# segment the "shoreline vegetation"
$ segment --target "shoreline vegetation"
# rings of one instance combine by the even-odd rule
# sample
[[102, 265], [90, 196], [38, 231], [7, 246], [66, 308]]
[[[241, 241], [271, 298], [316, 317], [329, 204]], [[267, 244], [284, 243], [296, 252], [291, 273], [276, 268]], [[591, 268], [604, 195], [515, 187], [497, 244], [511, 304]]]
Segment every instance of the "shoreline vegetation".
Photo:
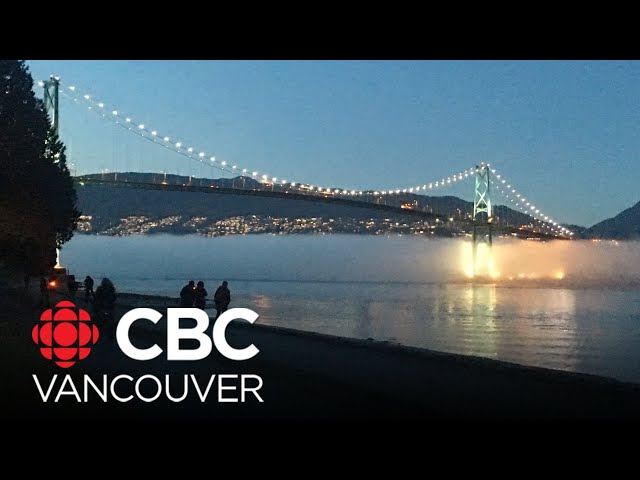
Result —
[[[1, 336], [8, 340], [1, 354], [3, 376], [14, 395], [1, 399], [5, 404], [1, 410], [6, 418], [47, 418], [73, 418], [224, 419], [410, 419], [414, 420], [457, 419], [640, 419], [640, 385], [588, 374], [567, 372], [514, 364], [496, 360], [433, 351], [381, 341], [352, 339], [279, 327], [233, 321], [226, 330], [229, 343], [239, 349], [254, 343], [261, 352], [249, 361], [235, 362], [224, 359], [215, 349], [210, 356], [197, 362], [168, 362], [165, 358], [141, 363], [128, 359], [107, 339], [113, 332], [104, 331], [103, 341], [97, 344], [89, 357], [68, 371], [62, 371], [40, 358], [32, 344], [30, 330], [39, 313], [37, 296], [4, 289], [1, 300], [17, 299], [0, 317]], [[264, 383], [260, 393], [265, 402], [226, 403], [193, 401], [179, 403], [160, 401], [149, 404], [137, 400], [122, 405], [99, 401], [80, 404], [67, 397], [56, 403], [42, 403], [31, 378], [34, 373], [45, 378], [53, 374], [78, 376], [84, 374], [94, 377], [126, 373], [134, 377], [152, 373], [174, 376], [244, 373], [259, 374]], [[167, 307], [177, 307], [177, 298], [127, 293], [119, 293], [115, 315], [118, 320], [130, 308], [153, 308], [164, 314]], [[142, 320], [132, 327], [132, 340], [143, 348], [153, 344], [166, 345], [163, 317], [157, 325]], [[86, 308], [79, 294], [77, 305]]]

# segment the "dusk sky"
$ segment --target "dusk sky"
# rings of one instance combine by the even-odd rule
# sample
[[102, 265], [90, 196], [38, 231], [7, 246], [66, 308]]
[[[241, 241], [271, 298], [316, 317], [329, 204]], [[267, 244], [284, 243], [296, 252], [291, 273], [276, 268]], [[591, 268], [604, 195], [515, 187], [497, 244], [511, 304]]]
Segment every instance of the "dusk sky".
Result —
[[[435, 181], [484, 161], [498, 169], [519, 191], [557, 221], [589, 226], [639, 202], [640, 61], [59, 61], [27, 61], [35, 81], [46, 79], [52, 74], [59, 76], [65, 87], [76, 86], [79, 93], [88, 93], [110, 113], [114, 109], [174, 140], [232, 164], [282, 179], [322, 186], [380, 190], [413, 186]], [[61, 96], [60, 114], [61, 136], [68, 148], [68, 161], [77, 174], [110, 171], [162, 171], [199, 176], [229, 176], [143, 140], [87, 110], [87, 104]], [[470, 181], [435, 194], [454, 194], [472, 202], [473, 187]]]

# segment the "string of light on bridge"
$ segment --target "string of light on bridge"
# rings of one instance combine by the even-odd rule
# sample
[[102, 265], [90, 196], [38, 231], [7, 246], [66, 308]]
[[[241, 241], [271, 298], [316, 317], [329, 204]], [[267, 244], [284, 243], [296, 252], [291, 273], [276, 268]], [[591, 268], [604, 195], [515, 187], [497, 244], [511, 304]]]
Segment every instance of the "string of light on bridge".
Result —
[[[69, 86], [59, 92], [76, 103], [80, 100], [86, 102], [89, 110], [120, 127], [146, 140], [204, 165], [209, 166], [234, 175], [241, 175], [261, 182], [292, 189], [296, 188], [301, 192], [310, 193], [365, 197], [373, 200], [384, 196], [402, 194], [420, 194], [450, 186], [473, 176], [479, 170], [477, 166], [462, 171], [450, 176], [416, 186], [378, 190], [361, 190], [341, 188], [326, 188], [307, 183], [289, 182], [270, 175], [246, 168], [242, 168], [191, 147], [187, 147], [181, 141], [173, 142], [169, 136], [165, 136], [143, 123], [137, 122], [130, 116], [123, 115], [119, 109], [109, 108], [103, 102], [95, 100], [90, 94], [80, 92], [76, 86]], [[517, 209], [541, 223], [544, 227], [558, 235], [574, 236], [572, 232], [560, 225], [529, 202], [494, 169], [490, 169], [497, 181], [491, 180], [491, 184]]]
[[550, 230], [558, 235], [572, 236], [575, 234], [561, 225], [552, 218], [544, 213], [522, 194], [502, 175], [497, 173], [496, 169], [489, 168], [494, 175], [496, 180], [491, 179], [491, 184], [516, 208], [525, 214], [537, 220]]
[[411, 193], [419, 194], [453, 185], [474, 175], [477, 168], [473, 167], [434, 181], [413, 186], [380, 190], [362, 190], [347, 188], [327, 188], [308, 183], [291, 182], [265, 173], [235, 165], [199, 149], [186, 145], [181, 141], [176, 141], [145, 124], [138, 122], [131, 115], [124, 115], [120, 109], [109, 107], [103, 102], [95, 100], [92, 95], [80, 91], [76, 86], [71, 85], [59, 90], [63, 95], [77, 103], [80, 100], [88, 104], [88, 109], [100, 116], [146, 140], [200, 163], [234, 175], [241, 175], [265, 183], [269, 183], [287, 188], [296, 188], [300, 191], [349, 196], [382, 196]]

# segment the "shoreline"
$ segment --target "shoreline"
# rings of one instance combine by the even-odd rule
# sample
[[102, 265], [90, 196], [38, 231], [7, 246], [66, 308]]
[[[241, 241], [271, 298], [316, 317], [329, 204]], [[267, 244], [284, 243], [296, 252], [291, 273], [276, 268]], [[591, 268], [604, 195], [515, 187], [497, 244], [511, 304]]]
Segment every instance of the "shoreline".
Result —
[[[125, 356], [113, 341], [113, 330], [106, 326], [101, 327], [102, 339], [94, 347], [90, 355], [69, 370], [62, 370], [39, 356], [31, 338], [31, 328], [40, 311], [36, 297], [0, 292], [0, 300], [13, 300], [7, 309], [0, 312], [0, 335], [4, 345], [0, 352], [0, 368], [3, 385], [12, 394], [1, 398], [0, 417], [14, 420], [88, 418], [113, 419], [195, 419], [199, 420], [294, 419], [390, 420], [497, 419], [609, 419], [640, 420], [640, 385], [600, 376], [521, 365], [492, 359], [440, 352], [383, 341], [349, 338], [232, 320], [226, 331], [227, 342], [238, 349], [253, 344], [260, 350], [256, 357], [240, 362], [227, 360], [214, 348], [209, 356], [199, 361], [168, 361], [164, 353], [152, 361], [135, 361]], [[36, 374], [47, 382], [55, 374], [61, 377], [68, 374], [79, 382], [82, 375], [98, 378], [127, 374], [135, 378], [153, 374], [160, 378], [171, 377], [177, 383], [182, 376], [196, 375], [200, 379], [216, 374], [258, 374], [264, 382], [260, 393], [265, 402], [218, 403], [216, 389], [207, 403], [192, 397], [178, 404], [162, 398], [152, 404], [137, 400], [122, 404], [97, 401], [79, 404], [67, 395], [58, 403], [43, 403], [34, 387], [32, 375]], [[115, 315], [117, 320], [132, 307], [156, 308], [161, 314], [167, 306], [177, 306], [177, 298], [124, 293], [119, 293]], [[158, 323], [138, 322], [131, 329], [131, 340], [142, 349], [157, 344], [166, 348], [166, 330], [163, 317]], [[86, 308], [79, 294], [77, 305]]]
[[[234, 328], [263, 330], [275, 334], [319, 340], [328, 344], [346, 344], [354, 347], [401, 352], [424, 360], [437, 359], [465, 364], [471, 367], [478, 366], [485, 368], [517, 370], [543, 378], [551, 378], [555, 381], [582, 381], [599, 383], [604, 385], [628, 387], [640, 390], [640, 383], [635, 383], [601, 375], [542, 367], [512, 362], [474, 355], [468, 355], [441, 351], [407, 345], [387, 340], [367, 339], [348, 337], [273, 325], [260, 324], [258, 320], [254, 325], [243, 321], [233, 324]], [[155, 295], [151, 295], [123, 292], [118, 294], [120, 298], [130, 299], [130, 302], [119, 302], [121, 307], [135, 308], [144, 307], [161, 309], [171, 307], [177, 307], [178, 298]]]

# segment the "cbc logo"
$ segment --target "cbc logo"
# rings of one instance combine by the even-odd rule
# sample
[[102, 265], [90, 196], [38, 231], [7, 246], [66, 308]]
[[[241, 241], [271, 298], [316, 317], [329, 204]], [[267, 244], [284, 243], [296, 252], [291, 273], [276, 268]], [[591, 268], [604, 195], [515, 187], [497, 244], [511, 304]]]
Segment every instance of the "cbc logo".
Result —
[[90, 354], [92, 345], [96, 343], [99, 337], [98, 328], [92, 324], [90, 316], [86, 310], [79, 308], [73, 303], [69, 301], [61, 301], [52, 309], [48, 309], [41, 314], [40, 321], [32, 328], [32, 338], [35, 343], [40, 346], [40, 351], [44, 358], [54, 361], [60, 368], [68, 368], [72, 366], [78, 361], [84, 359]]

